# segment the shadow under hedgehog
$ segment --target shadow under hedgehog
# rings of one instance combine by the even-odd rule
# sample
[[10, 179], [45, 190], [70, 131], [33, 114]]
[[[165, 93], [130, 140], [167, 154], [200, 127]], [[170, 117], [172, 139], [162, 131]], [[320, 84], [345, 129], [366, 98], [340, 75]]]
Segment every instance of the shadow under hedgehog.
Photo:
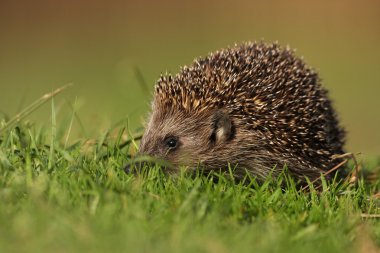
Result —
[[309, 67], [288, 48], [283, 48], [276, 44], [256, 43], [246, 43], [212, 53], [204, 58], [197, 59], [189, 66], [184, 66], [176, 76], [162, 75], [156, 84], [151, 114], [139, 147], [139, 154], [153, 157], [168, 162], [167, 171], [175, 173], [181, 165], [193, 169], [200, 167], [206, 172], [213, 170], [228, 169], [229, 164], [233, 167], [236, 178], [242, 178], [247, 171], [253, 176], [263, 181], [269, 174], [277, 176], [286, 165], [289, 172], [295, 179], [305, 183], [307, 178], [313, 180], [342, 161], [331, 157], [344, 153], [343, 149], [345, 132], [339, 125], [336, 114], [316, 72]]

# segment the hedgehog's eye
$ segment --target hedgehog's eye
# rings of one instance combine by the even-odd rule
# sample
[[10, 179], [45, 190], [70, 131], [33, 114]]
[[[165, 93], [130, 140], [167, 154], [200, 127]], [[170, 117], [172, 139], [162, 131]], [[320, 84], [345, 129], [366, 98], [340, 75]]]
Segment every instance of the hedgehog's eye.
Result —
[[173, 150], [177, 148], [178, 146], [178, 138], [171, 136], [172, 137], [168, 137], [165, 139], [165, 143], [166, 147], [170, 150]]

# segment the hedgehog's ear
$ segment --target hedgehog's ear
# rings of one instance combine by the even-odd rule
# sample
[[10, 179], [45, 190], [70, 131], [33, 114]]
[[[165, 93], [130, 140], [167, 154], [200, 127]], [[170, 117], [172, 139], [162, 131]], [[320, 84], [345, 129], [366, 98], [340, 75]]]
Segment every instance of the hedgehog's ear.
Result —
[[224, 142], [228, 140], [232, 137], [233, 131], [233, 126], [230, 117], [228, 113], [222, 110], [217, 110], [213, 115], [213, 129], [211, 137], [210, 136], [211, 141], [218, 144]]

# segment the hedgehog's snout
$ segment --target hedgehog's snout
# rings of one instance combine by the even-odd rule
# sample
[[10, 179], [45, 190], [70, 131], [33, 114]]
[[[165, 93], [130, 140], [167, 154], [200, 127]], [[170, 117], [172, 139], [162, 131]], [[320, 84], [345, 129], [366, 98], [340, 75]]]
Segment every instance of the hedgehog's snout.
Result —
[[128, 174], [134, 173], [136, 172], [140, 172], [144, 167], [148, 167], [153, 163], [151, 163], [147, 161], [141, 161], [135, 162], [137, 161], [132, 161], [131, 163], [127, 164], [124, 168], [124, 172]]
[[147, 156], [148, 158], [153, 155], [151, 148], [152, 145], [149, 145], [149, 140], [147, 143], [146, 139], [146, 135], [144, 135], [139, 146], [139, 149], [137, 154], [136, 155], [131, 162], [127, 164], [124, 168], [124, 172], [128, 174], [139, 172], [145, 167], [148, 167], [153, 164], [147, 160]]

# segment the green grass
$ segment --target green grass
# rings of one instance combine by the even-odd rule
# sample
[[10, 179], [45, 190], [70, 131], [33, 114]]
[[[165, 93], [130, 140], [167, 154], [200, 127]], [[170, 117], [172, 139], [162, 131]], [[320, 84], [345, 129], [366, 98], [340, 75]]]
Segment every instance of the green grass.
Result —
[[[128, 175], [121, 169], [129, 160], [129, 156], [135, 148], [135, 144], [125, 139], [126, 128], [113, 129], [94, 140], [79, 140], [68, 145], [66, 140], [69, 130], [61, 126], [56, 126], [56, 114], [52, 113], [52, 128], [40, 128], [30, 123], [10, 127], [0, 133], [0, 252], [200, 252], [366, 252], [372, 252], [362, 248], [366, 245], [370, 248], [380, 244], [380, 223], [378, 218], [363, 218], [361, 214], [380, 214], [379, 199], [371, 197], [380, 189], [379, 181], [370, 184], [359, 181], [357, 186], [324, 184], [323, 191], [300, 192], [285, 174], [276, 180], [270, 179], [259, 185], [254, 179], [247, 177], [244, 183], [235, 182], [229, 174], [216, 173], [191, 177], [183, 171], [176, 176], [166, 176], [159, 167], [147, 168], [141, 175]], [[279, 185], [287, 185], [283, 190]]]

